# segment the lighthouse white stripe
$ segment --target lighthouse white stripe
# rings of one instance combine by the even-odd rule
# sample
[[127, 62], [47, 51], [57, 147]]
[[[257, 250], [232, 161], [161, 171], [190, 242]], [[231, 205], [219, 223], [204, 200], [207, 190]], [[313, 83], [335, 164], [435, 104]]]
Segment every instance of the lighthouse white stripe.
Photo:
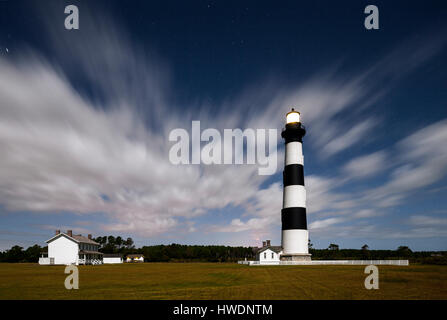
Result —
[[290, 230], [282, 230], [282, 245], [284, 254], [308, 254], [308, 231], [300, 229], [294, 229]]
[[284, 188], [283, 199], [283, 208], [296, 207], [301, 207], [305, 208], [306, 206], [306, 191], [304, 186], [300, 185], [289, 185]]
[[294, 164], [299, 164], [303, 165], [303, 160], [302, 143], [300, 142], [290, 142], [286, 144], [286, 146], [285, 165]]

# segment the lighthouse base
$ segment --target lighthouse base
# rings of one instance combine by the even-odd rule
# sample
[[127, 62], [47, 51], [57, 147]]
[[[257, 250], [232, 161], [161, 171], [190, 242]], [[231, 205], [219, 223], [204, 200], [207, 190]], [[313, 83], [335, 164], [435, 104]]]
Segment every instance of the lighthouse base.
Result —
[[311, 261], [311, 254], [282, 254], [280, 257], [280, 261]]

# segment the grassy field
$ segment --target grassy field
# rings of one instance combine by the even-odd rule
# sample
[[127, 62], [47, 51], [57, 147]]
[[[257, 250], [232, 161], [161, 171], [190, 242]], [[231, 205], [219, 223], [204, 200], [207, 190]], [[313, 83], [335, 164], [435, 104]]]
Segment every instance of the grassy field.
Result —
[[16, 264], [0, 263], [0, 299], [447, 299], [447, 266], [415, 265], [406, 267], [384, 266], [379, 267], [380, 290], [365, 290], [364, 285], [364, 266], [273, 266], [251, 267], [236, 264], [200, 263], [156, 263], [86, 266], [79, 266], [79, 290], [67, 290], [64, 286], [64, 266], [40, 266], [36, 264]]

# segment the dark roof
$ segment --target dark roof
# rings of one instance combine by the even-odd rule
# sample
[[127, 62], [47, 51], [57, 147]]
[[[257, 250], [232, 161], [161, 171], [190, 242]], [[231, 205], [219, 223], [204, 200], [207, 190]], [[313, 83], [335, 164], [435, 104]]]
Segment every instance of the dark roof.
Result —
[[128, 254], [127, 257], [131, 258], [140, 257], [144, 257], [143, 254]]
[[121, 258], [123, 255], [118, 253], [114, 254], [104, 254], [103, 256], [104, 258], [119, 257]]
[[91, 239], [90, 239], [87, 237], [85, 237], [81, 235], [73, 235], [72, 238], [73, 238], [79, 242], [82, 243], [89, 244], [93, 244], [98, 245], [100, 244], [96, 242]]
[[80, 250], [79, 253], [80, 254], [97, 254], [101, 255], [104, 254], [98, 251], [81, 250]]
[[74, 235], [70, 237], [70, 236], [64, 233], [60, 233], [47, 240], [46, 242], [48, 243], [62, 236], [63, 236], [78, 243], [81, 243], [98, 245], [100, 244], [88, 238], [81, 235]]
[[277, 253], [281, 252], [282, 251], [282, 247], [280, 246], [264, 246], [266, 247], [262, 247], [258, 249], [257, 253], [260, 253], [267, 249], [269, 249]]

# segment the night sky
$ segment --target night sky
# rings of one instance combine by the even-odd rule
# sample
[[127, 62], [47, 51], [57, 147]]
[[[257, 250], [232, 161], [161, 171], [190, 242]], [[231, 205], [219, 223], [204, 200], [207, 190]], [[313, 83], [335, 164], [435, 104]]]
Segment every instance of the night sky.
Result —
[[[282, 200], [283, 141], [278, 133], [277, 172], [270, 176], [259, 176], [257, 165], [172, 165], [169, 160], [169, 133], [177, 127], [191, 131], [191, 121], [200, 120], [202, 129], [282, 129], [286, 113], [293, 105], [299, 112], [308, 132], [304, 139], [305, 175], [309, 234], [314, 247], [322, 249], [335, 242], [342, 248], [358, 248], [367, 243], [371, 249], [394, 249], [403, 244], [415, 250], [447, 250], [447, 5], [445, 1], [252, 1], [6, 1], [0, 3], [0, 250], [16, 244], [27, 247], [36, 243], [43, 245], [56, 229], [71, 229], [78, 234], [133, 236], [137, 246], [165, 243], [245, 245], [259, 246], [262, 240], [271, 239], [274, 245], [280, 245], [280, 216]], [[64, 8], [71, 3], [79, 8], [80, 30], [66, 30]], [[379, 30], [366, 30], [364, 8], [371, 3], [379, 8]]]

